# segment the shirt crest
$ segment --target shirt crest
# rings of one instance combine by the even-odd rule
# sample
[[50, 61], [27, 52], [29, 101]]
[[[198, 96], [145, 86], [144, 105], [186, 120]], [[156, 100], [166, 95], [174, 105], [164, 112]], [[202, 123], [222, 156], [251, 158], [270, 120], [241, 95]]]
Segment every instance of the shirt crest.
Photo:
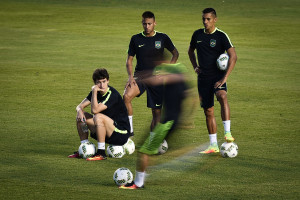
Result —
[[160, 49], [161, 47], [161, 41], [155, 41], [155, 47], [156, 49]]
[[210, 45], [211, 47], [215, 47], [216, 45], [216, 40], [215, 39], [211, 39], [210, 41]]

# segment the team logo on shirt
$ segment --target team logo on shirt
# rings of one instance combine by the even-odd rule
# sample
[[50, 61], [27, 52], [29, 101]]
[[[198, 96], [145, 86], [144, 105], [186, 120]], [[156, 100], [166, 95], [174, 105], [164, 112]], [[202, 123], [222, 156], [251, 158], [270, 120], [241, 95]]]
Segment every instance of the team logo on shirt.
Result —
[[161, 41], [155, 41], [155, 47], [156, 49], [160, 49], [161, 47]]
[[211, 47], [215, 47], [216, 45], [216, 40], [215, 39], [211, 39], [210, 41], [210, 45]]

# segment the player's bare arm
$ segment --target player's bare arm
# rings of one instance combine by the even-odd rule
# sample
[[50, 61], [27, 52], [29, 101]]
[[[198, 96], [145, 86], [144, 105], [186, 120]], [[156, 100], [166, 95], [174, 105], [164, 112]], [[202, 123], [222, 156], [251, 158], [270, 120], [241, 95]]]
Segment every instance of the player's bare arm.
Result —
[[[94, 87], [93, 85], [92, 91], [91, 106], [91, 110], [92, 114], [96, 114], [99, 113], [104, 110], [107, 109], [107, 106], [100, 102], [99, 104], [98, 101], [97, 96], [98, 90], [99, 92], [104, 94], [106, 91], [103, 91], [105, 90], [101, 88], [97, 85], [95, 85]], [[107, 90], [107, 88], [105, 89]]]
[[76, 119], [78, 121], [84, 122], [85, 120], [86, 122], [86, 118], [84, 114], [84, 111], [83, 111], [86, 106], [87, 108], [88, 104], [89, 106], [91, 102], [86, 98], [76, 107], [77, 114]]
[[227, 80], [230, 74], [234, 68], [235, 65], [237, 60], [237, 56], [235, 50], [235, 49], [236, 48], [232, 47], [227, 50], [227, 53], [229, 57], [228, 65], [228, 69], [227, 69], [226, 73], [222, 79], [217, 82], [216, 82], [214, 87], [216, 88], [220, 87], [225, 83], [226, 83]]
[[125, 88], [130, 87], [133, 85], [136, 85], [135, 78], [134, 80], [133, 73], [133, 58], [135, 57], [128, 55], [126, 62], [126, 67], [128, 75], [128, 81], [125, 87]]
[[190, 46], [189, 45], [188, 53], [190, 61], [194, 69], [195, 73], [199, 74], [200, 73], [200, 69], [198, 65], [197, 64], [195, 53], [194, 50], [195, 52], [195, 48], [193, 48]]
[[179, 52], [178, 51], [175, 47], [174, 50], [171, 52], [172, 56], [170, 63], [173, 64], [175, 64], [177, 61], [179, 56]]

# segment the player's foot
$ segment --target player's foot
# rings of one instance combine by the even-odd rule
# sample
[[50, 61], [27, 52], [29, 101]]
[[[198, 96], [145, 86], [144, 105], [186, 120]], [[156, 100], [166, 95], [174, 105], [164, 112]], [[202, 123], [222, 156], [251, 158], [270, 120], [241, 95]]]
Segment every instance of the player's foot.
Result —
[[133, 182], [135, 181], [132, 182], [125, 185], [119, 186], [120, 189], [141, 189], [145, 187], [143, 186], [139, 187]]
[[202, 154], [206, 154], [217, 153], [219, 152], [219, 148], [217, 144], [218, 143], [216, 143], [209, 145], [209, 147], [205, 150], [198, 153]]
[[95, 154], [95, 155], [86, 159], [87, 161], [91, 161], [106, 160], [107, 159], [106, 155]]
[[233, 142], [235, 140], [232, 136], [230, 131], [228, 132], [226, 132], [224, 133], [225, 139], [227, 142]]
[[72, 154], [67, 157], [69, 158], [81, 158], [77, 150], [76, 152], [75, 152]]

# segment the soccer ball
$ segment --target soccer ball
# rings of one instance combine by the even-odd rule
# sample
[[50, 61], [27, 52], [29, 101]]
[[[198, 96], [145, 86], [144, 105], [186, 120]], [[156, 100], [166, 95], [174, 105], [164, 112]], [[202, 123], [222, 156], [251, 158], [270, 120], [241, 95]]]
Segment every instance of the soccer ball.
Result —
[[127, 142], [127, 144], [126, 142], [123, 146], [124, 149], [126, 154], [130, 154], [134, 153], [135, 149], [135, 145], [133, 141], [129, 138]]
[[221, 54], [218, 58], [217, 61], [217, 65], [220, 70], [223, 71], [227, 70], [228, 63], [229, 57], [228, 55], [224, 53], [225, 54]]
[[132, 172], [127, 168], [123, 167], [118, 169], [114, 172], [113, 178], [114, 182], [119, 186], [124, 185], [128, 183], [131, 183], [133, 180], [133, 176]]
[[116, 158], [122, 158], [125, 154], [125, 152], [123, 146], [108, 145], [107, 148], [107, 152], [109, 157]]
[[222, 157], [228, 157], [232, 158], [237, 156], [238, 152], [238, 148], [237, 144], [236, 144], [232, 142], [229, 143], [225, 142], [221, 145], [220, 150], [220, 152]]
[[88, 142], [84, 143], [80, 145], [78, 150], [80, 157], [84, 158], [85, 159], [91, 157], [95, 154], [96, 150], [95, 145], [91, 142]]
[[168, 149], [168, 144], [166, 140], [163, 140], [163, 141], [158, 150], [158, 154], [162, 154], [166, 153], [166, 152]]

